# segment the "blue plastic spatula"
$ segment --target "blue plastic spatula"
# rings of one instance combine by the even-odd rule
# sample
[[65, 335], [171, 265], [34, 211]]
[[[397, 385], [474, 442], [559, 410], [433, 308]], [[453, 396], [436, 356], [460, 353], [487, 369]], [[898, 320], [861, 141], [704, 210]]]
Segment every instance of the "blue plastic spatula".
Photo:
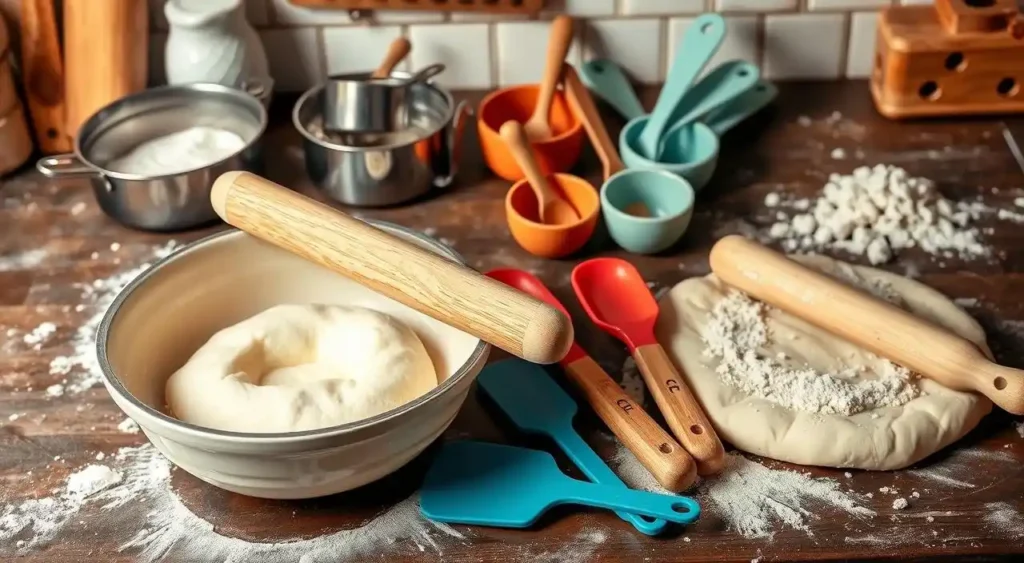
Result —
[[[492, 364], [485, 368], [478, 378], [479, 387], [508, 417], [519, 428], [525, 432], [550, 436], [585, 475], [593, 482], [608, 486], [627, 487], [579, 435], [573, 427], [572, 422], [577, 410], [577, 403], [538, 365], [512, 358]], [[618, 517], [631, 523], [641, 532], [650, 535], [655, 535], [663, 531], [668, 524], [663, 520], [651, 520], [635, 514], [617, 512]]]
[[444, 444], [428, 472], [421, 489], [420, 505], [422, 514], [429, 519], [442, 522], [515, 528], [524, 528], [533, 524], [550, 508], [563, 504], [576, 504], [640, 514], [684, 524], [692, 522], [699, 514], [698, 504], [689, 498], [632, 490], [627, 488], [585, 482], [570, 478], [560, 471], [551, 455], [542, 451], [476, 441], [457, 441]]

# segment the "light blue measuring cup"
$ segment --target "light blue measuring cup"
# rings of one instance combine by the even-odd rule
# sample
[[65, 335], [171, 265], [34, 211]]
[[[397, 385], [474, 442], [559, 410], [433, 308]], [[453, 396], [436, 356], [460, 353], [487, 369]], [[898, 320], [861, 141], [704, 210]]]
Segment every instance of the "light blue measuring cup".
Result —
[[[636, 136], [633, 140], [632, 148], [647, 159], [656, 157], [663, 135], [670, 124], [678, 106], [682, 103], [687, 92], [716, 52], [724, 39], [726, 28], [725, 20], [719, 14], [702, 14], [690, 25], [678, 45], [675, 58], [654, 108], [649, 116], [635, 118], [627, 124], [626, 130], [633, 130]], [[625, 147], [620, 146], [620, 153], [624, 152]]]
[[[639, 127], [631, 121], [621, 132], [619, 141], [621, 157], [628, 168], [665, 170], [684, 177], [697, 189], [706, 184], [714, 170], [715, 162], [706, 163], [698, 156], [710, 152], [717, 154], [717, 135], [698, 120], [733, 102], [754, 88], [759, 80], [759, 70], [755, 65], [742, 61], [731, 61], [720, 66], [703, 78], [700, 83], [687, 94], [684, 108], [685, 114], [678, 117], [659, 148], [663, 152], [658, 159], [651, 159], [642, 155], [637, 146], [639, 139]], [[711, 150], [694, 153], [696, 144], [704, 144], [713, 138]]]

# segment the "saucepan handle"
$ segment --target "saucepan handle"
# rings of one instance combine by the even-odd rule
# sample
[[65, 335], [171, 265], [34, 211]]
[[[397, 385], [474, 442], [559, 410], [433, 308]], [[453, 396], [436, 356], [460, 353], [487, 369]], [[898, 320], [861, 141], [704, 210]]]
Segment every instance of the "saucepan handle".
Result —
[[47, 177], [53, 178], [67, 176], [76, 176], [89, 175], [96, 176], [100, 175], [97, 171], [81, 162], [74, 153], [65, 153], [44, 157], [37, 161], [36, 166], [37, 170]]

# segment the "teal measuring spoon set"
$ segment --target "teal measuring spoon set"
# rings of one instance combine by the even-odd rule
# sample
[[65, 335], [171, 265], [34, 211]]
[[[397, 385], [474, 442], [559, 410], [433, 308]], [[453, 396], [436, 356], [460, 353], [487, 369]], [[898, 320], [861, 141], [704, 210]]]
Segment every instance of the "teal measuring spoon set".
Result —
[[517, 528], [533, 525], [548, 510], [558, 505], [573, 504], [614, 510], [618, 516], [646, 535], [658, 535], [671, 523], [690, 524], [700, 516], [700, 506], [692, 498], [629, 489], [573, 428], [572, 422], [577, 410], [576, 402], [539, 366], [516, 358], [488, 365], [478, 377], [479, 390], [521, 431], [550, 437], [592, 482], [571, 478], [562, 472], [551, 455], [539, 450], [475, 441], [457, 441], [444, 444], [428, 472], [421, 489], [421, 511], [425, 517], [441, 522]]

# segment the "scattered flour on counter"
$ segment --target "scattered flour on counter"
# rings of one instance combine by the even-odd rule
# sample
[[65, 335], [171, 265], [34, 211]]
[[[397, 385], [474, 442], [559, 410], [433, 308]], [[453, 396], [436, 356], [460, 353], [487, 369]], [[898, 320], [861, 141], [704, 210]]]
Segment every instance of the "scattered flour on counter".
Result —
[[1023, 438], [1024, 438], [1024, 422], [1022, 422], [1016, 424], [1016, 429], [1019, 435]]
[[[89, 284], [80, 284], [79, 288], [83, 291], [83, 298], [88, 305], [94, 308], [94, 314], [77, 329], [71, 339], [70, 346], [73, 350], [71, 355], [54, 357], [49, 366], [50, 374], [68, 376], [62, 383], [64, 393], [76, 394], [102, 383], [102, 374], [96, 354], [95, 336], [99, 325], [107, 309], [114, 300], [119, 291], [139, 275], [149, 269], [153, 265], [147, 262], [133, 269], [116, 274], [110, 278], [96, 280]], [[167, 257], [179, 246], [176, 241], [172, 240], [164, 244], [154, 247], [149, 260], [157, 260]]]
[[140, 432], [140, 427], [133, 419], [127, 418], [119, 423], [117, 427], [118, 431], [129, 434], [134, 434]]
[[1014, 538], [1024, 538], [1024, 516], [1011, 505], [1005, 502], [995, 502], [991, 503], [986, 503], [985, 507], [988, 511], [984, 517], [985, 521], [992, 526], [998, 529], [999, 532]]
[[1008, 452], [999, 450], [995, 451], [979, 449], [954, 449], [945, 459], [931, 463], [926, 467], [908, 470], [909, 474], [949, 487], [960, 489], [970, 489], [977, 488], [976, 484], [966, 479], [979, 478], [997, 478], [997, 477], [978, 474], [977, 467], [984, 462], [1013, 464], [1017, 463], [1014, 456]]
[[[810, 506], [821, 506], [833, 511], [842, 511], [857, 517], [869, 518], [875, 516], [875, 512], [859, 504], [859, 495], [845, 491], [839, 482], [826, 478], [814, 478], [805, 473], [772, 469], [749, 459], [738, 453], [728, 453], [726, 467], [723, 472], [706, 480], [699, 486], [697, 495], [706, 512], [721, 517], [732, 530], [747, 538], [772, 538], [779, 525], [804, 531], [810, 535], [809, 521], [820, 518], [810, 510]], [[668, 493], [627, 448], [619, 444], [611, 463], [617, 474], [631, 487], [655, 492]]]
[[832, 174], [817, 199], [788, 201], [787, 205], [797, 211], [767, 228], [767, 238], [780, 241], [787, 252], [834, 248], [867, 257], [871, 264], [881, 264], [889, 261], [902, 249], [918, 247], [930, 254], [951, 258], [957, 256], [968, 258], [988, 255], [988, 249], [980, 242], [980, 233], [969, 224], [981, 215], [984, 205], [954, 202], [944, 198], [929, 179], [911, 177], [903, 168], [881, 164], [874, 167], [859, 167], [848, 175]]
[[48, 251], [41, 249], [35, 249], [8, 256], [0, 256], [0, 272], [31, 269], [41, 264], [48, 257]]
[[906, 509], [909, 505], [907, 499], [903, 498], [899, 498], [894, 500], [891, 507], [895, 510], [901, 510]]
[[[110, 459], [111, 466], [91, 465], [71, 475], [64, 489], [52, 497], [29, 500], [17, 505], [0, 507], [0, 554], [14, 546], [20, 554], [49, 543], [66, 526], [83, 517], [83, 509], [100, 510], [105, 523], [112, 529], [124, 530], [125, 538], [118, 551], [137, 553], [139, 560], [149, 563], [162, 560], [198, 561], [209, 560], [252, 563], [300, 560], [304, 563], [333, 563], [347, 561], [365, 561], [389, 552], [434, 550], [441, 555], [447, 541], [460, 541], [466, 538], [450, 526], [425, 520], [419, 513], [418, 496], [414, 495], [358, 528], [344, 530], [314, 538], [288, 540], [271, 543], [255, 543], [220, 535], [213, 525], [191, 512], [171, 489], [171, 463], [150, 444], [121, 449]], [[604, 532], [586, 532], [586, 538], [595, 545], [604, 541]]]
[[122, 482], [122, 474], [106, 466], [98, 465], [90, 465], [70, 475], [67, 479], [63, 489], [58, 489], [53, 496], [26, 500], [19, 504], [0, 506], [0, 541], [9, 542], [17, 538], [18, 547], [24, 549], [32, 548], [49, 541], [62, 529], [65, 524], [79, 512], [87, 500], [104, 490]]
[[645, 397], [645, 384], [634, 359], [629, 356], [622, 365], [620, 387], [639, 405], [643, 405]]
[[821, 373], [809, 368], [789, 368], [773, 358], [763, 357], [759, 350], [766, 348], [770, 341], [769, 328], [764, 318], [766, 306], [737, 291], [732, 291], [716, 304], [701, 335], [707, 346], [704, 354], [720, 359], [716, 371], [724, 381], [750, 395], [768, 400], [787, 408], [813, 413], [850, 415], [877, 408], [903, 405], [918, 396], [918, 391], [911, 381], [909, 370], [888, 362], [882, 363], [889, 370], [873, 380], [858, 379], [856, 370], [838, 373]]
[[33, 347], [33, 349], [37, 350], [41, 349], [42, 345], [56, 330], [56, 325], [52, 322], [47, 321], [42, 323], [30, 332], [24, 335], [23, 339], [24, 343]]

